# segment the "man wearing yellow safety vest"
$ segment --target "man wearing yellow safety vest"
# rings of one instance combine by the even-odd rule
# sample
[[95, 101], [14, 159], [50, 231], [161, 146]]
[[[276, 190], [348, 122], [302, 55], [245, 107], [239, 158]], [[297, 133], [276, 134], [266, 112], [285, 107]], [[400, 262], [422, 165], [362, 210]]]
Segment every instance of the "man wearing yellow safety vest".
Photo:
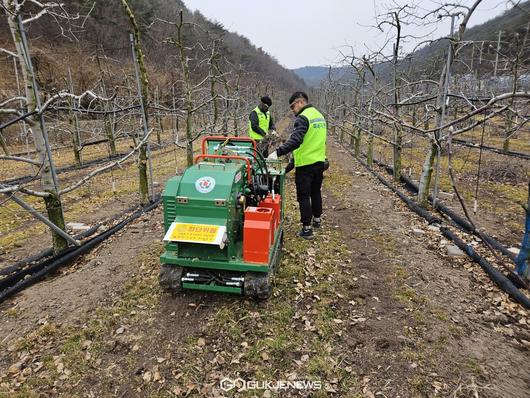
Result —
[[269, 141], [266, 138], [269, 132], [275, 134], [275, 128], [269, 109], [272, 105], [272, 99], [268, 96], [263, 96], [260, 100], [260, 104], [252, 110], [249, 116], [248, 129], [249, 137], [257, 141], [258, 149], [264, 157], [268, 157], [268, 145]]
[[311, 225], [316, 228], [321, 228], [322, 202], [321, 189], [323, 178], [323, 173], [329, 166], [326, 155], [327, 124], [322, 114], [314, 107], [308, 103], [308, 95], [303, 92], [295, 92], [289, 99], [290, 108], [296, 116], [293, 132], [288, 140], [269, 155], [268, 159], [274, 159], [292, 152], [294, 157], [295, 179], [297, 194], [297, 201], [299, 202], [302, 226], [298, 236], [307, 239], [312, 239], [314, 235]]

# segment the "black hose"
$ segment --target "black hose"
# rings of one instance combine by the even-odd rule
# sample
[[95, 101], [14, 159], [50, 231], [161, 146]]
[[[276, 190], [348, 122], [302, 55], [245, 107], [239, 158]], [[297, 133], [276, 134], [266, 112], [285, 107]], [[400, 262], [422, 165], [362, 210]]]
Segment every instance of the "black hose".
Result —
[[[528, 309], [530, 308], [530, 299], [521, 292], [505, 275], [490, 264], [470, 246], [466, 244], [452, 232], [444, 226], [440, 229], [444, 235], [452, 241], [470, 257], [481, 266], [492, 280], [499, 288], [505, 292], [516, 301]], [[366, 162], [354, 156], [364, 167], [374, 175], [386, 186], [390, 188], [393, 192], [398, 193], [399, 191], [391, 186], [384, 178], [370, 168]], [[415, 206], [409, 206], [410, 208], [429, 222], [434, 216], [426, 210], [412, 202]], [[398, 196], [408, 204], [410, 204], [402, 198], [406, 198], [406, 196], [400, 192]], [[345, 148], [350, 154], [352, 154], [350, 150]]]
[[0, 276], [8, 275], [12, 273], [21, 269], [27, 265], [31, 263], [39, 260], [45, 257], [50, 257], [53, 253], [53, 248], [48, 248], [32, 256], [28, 257], [16, 262], [16, 263], [9, 266], [3, 267], [5, 268], [0, 269]]
[[262, 174], [265, 172], [266, 175], [269, 176], [268, 170], [265, 164], [265, 171], [263, 168], [258, 159], [255, 155], [250, 152], [245, 152], [243, 153], [252, 156], [253, 158], [256, 162]]
[[390, 189], [404, 201], [407, 206], [428, 221], [429, 224], [437, 223], [441, 223], [441, 220], [433, 215], [425, 209], [418, 205], [413, 201], [405, 195], [395, 188], [389, 183], [378, 173], [373, 170], [362, 160], [358, 159], [359, 162], [364, 166], [384, 185]]
[[[446, 215], [461, 229], [472, 233], [478, 236], [479, 238], [484, 240], [493, 248], [509, 258], [514, 262], [516, 261], [516, 255], [509, 251], [507, 247], [492, 237], [484, 233], [478, 234], [476, 230], [470, 222], [445, 205], [437, 201], [436, 210]], [[411, 180], [407, 177], [402, 175], [399, 181], [403, 182], [407, 190], [416, 195], [418, 191], [418, 186]], [[393, 174], [393, 167], [384, 163], [374, 159], [374, 163], [384, 168], [389, 174]], [[429, 195], [428, 200], [432, 205], [433, 199], [432, 195]]]
[[[263, 176], [264, 172], [263, 168], [260, 163], [258, 159], [255, 155], [250, 152], [245, 152], [243, 153], [252, 156], [256, 162]], [[267, 167], [266, 162], [264, 162], [265, 170], [265, 174], [267, 178], [267, 188], [268, 188], [270, 177], [270, 175]], [[264, 159], [262, 155], [256, 150], [255, 152], [263, 159]], [[255, 176], [256, 178], [257, 180], [257, 176]]]
[[[23, 268], [29, 264], [42, 259], [42, 258], [52, 256], [53, 254], [53, 248], [48, 248], [40, 252], [18, 261], [11, 265], [0, 269], [0, 276], [4, 275], [8, 275], [14, 272]], [[113, 222], [121, 218], [126, 214], [137, 209], [138, 205], [129, 208], [110, 218], [105, 220], [74, 236], [75, 239], [78, 240], [85, 238], [92, 235], [103, 225], [108, 223]]]
[[518, 289], [515, 286], [504, 274], [494, 267], [474, 250], [471, 246], [466, 244], [454, 233], [444, 226], [441, 229], [442, 234], [451, 240], [462, 250], [477, 263], [480, 265], [494, 283], [516, 301], [523, 305], [526, 309], [530, 309], [530, 299], [526, 296]]
[[[155, 201], [139, 210], [123, 221], [93, 238], [88, 241], [81, 246], [69, 248], [64, 252], [57, 256], [47, 260], [40, 264], [31, 267], [32, 272], [31, 276], [21, 280], [17, 283], [4, 289], [0, 293], [0, 302], [43, 279], [48, 274], [69, 263], [90, 250], [98, 244], [119, 231], [129, 223], [134, 220], [157, 207], [161, 200], [159, 196]], [[5, 278], [0, 283], [4, 284]]]
[[[270, 176], [266, 162], [266, 160], [262, 154], [256, 149], [255, 148], [255, 152], [262, 161], [265, 168], [266, 174], [269, 179], [270, 177]], [[257, 162], [257, 159], [256, 160]]]

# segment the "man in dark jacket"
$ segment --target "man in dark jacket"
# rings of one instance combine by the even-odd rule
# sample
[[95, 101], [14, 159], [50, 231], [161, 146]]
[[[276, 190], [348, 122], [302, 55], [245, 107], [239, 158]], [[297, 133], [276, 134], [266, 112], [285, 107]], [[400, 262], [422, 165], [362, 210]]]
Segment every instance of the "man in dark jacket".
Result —
[[317, 229], [321, 226], [322, 203], [321, 188], [323, 177], [323, 173], [326, 168], [326, 150], [327, 124], [323, 116], [318, 110], [308, 103], [308, 95], [303, 92], [295, 92], [289, 99], [290, 108], [296, 116], [293, 132], [288, 140], [274, 151], [268, 158], [274, 159], [292, 152], [294, 161], [297, 198], [300, 208], [302, 228], [298, 235], [303, 238], [311, 240], [314, 236], [311, 225]]
[[263, 96], [260, 100], [260, 104], [249, 113], [248, 133], [249, 137], [257, 141], [259, 151], [266, 157], [268, 156], [268, 147], [269, 141], [267, 140], [269, 131], [276, 133], [275, 132], [275, 126], [270, 113], [269, 109], [272, 105], [272, 99], [268, 96]]

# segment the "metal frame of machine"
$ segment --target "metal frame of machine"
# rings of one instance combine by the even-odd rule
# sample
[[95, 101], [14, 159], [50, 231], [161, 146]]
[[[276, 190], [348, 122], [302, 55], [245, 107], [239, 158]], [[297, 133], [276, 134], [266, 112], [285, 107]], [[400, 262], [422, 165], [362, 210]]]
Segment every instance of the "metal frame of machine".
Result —
[[182, 175], [175, 176], [167, 181], [163, 194], [165, 237], [165, 251], [161, 257], [160, 285], [165, 289], [174, 292], [184, 289], [192, 289], [241, 294], [258, 299], [264, 299], [270, 297], [272, 278], [279, 263], [283, 238], [283, 195], [285, 174], [279, 161], [266, 160], [258, 151], [255, 140], [245, 137], [208, 136], [202, 139], [202, 153], [195, 158], [194, 164], [186, 169]]

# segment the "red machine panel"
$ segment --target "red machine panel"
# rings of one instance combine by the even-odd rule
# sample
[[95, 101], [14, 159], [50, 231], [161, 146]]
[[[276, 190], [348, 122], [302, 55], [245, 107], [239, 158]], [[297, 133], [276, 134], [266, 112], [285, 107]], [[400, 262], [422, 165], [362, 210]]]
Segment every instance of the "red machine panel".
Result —
[[[275, 194], [274, 200], [271, 193], [269, 193], [266, 198], [259, 203], [259, 207], [269, 208], [274, 211], [273, 219], [274, 217], [274, 232], [278, 227], [280, 222], [281, 208], [281, 195]], [[274, 241], [274, 234], [273, 239]]]
[[274, 227], [273, 210], [269, 208], [259, 207], [249, 207], [245, 208], [244, 217], [243, 244], [243, 260], [246, 262], [262, 264], [268, 264], [270, 248], [273, 242], [274, 232]]

